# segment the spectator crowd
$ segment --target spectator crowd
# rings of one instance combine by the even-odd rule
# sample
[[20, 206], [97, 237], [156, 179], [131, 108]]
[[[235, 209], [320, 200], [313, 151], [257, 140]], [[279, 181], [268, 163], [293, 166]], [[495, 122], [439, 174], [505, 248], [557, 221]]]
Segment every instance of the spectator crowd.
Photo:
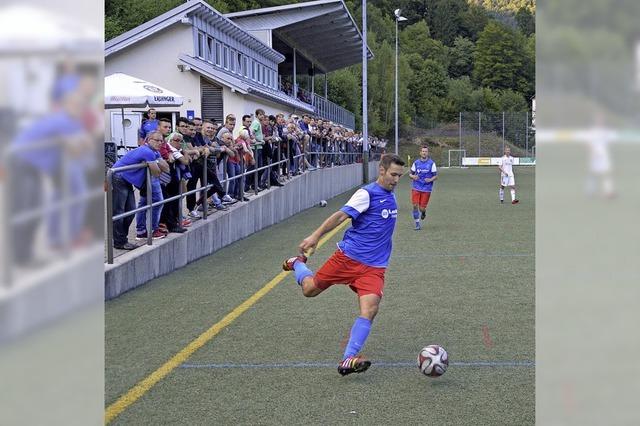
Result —
[[[286, 114], [267, 115], [263, 109], [257, 109], [254, 115], [244, 115], [239, 118], [232, 114], [227, 115], [222, 123], [196, 117], [192, 120], [182, 117], [177, 120], [177, 128], [173, 129], [169, 119], [157, 119], [155, 109], [149, 109], [139, 131], [139, 147], [128, 152], [112, 165], [118, 169], [112, 175], [113, 217], [136, 209], [135, 190], [139, 191], [138, 208], [145, 207], [149, 196], [153, 204], [150, 225], [144, 209], [135, 214], [137, 240], [147, 240], [149, 231], [153, 239], [165, 238], [170, 233], [184, 233], [194, 220], [200, 219], [205, 212], [225, 211], [231, 204], [248, 201], [250, 196], [273, 186], [282, 186], [294, 176], [321, 168], [338, 166], [362, 161], [362, 135], [329, 121], [307, 115]], [[132, 250], [138, 246], [129, 242], [128, 235], [134, 216], [130, 215], [113, 221], [113, 247], [123, 250]], [[369, 137], [371, 157], [384, 153], [387, 140]], [[186, 201], [186, 211], [181, 206], [183, 197]]]

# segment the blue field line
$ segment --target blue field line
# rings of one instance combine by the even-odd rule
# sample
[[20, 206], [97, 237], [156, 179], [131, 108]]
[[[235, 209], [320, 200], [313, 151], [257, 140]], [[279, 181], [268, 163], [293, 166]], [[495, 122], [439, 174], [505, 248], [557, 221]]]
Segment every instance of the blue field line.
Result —
[[[224, 363], [202, 364], [193, 364], [185, 363], [179, 366], [181, 368], [225, 369], [274, 369], [297, 368], [333, 368], [337, 366], [337, 362], [288, 362], [286, 363]], [[450, 362], [449, 366], [458, 367], [535, 367], [535, 362], [527, 360], [525, 361], [458, 361]], [[373, 360], [373, 366], [378, 367], [396, 368], [407, 367], [417, 367], [417, 361], [401, 361], [397, 362], [379, 361]]]

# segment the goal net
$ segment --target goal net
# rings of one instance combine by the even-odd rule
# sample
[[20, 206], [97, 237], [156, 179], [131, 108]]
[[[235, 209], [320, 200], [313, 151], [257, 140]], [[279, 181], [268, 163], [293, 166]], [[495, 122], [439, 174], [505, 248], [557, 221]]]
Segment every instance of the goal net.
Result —
[[466, 150], [460, 149], [449, 149], [448, 152], [448, 167], [463, 167], [463, 160], [466, 156]]

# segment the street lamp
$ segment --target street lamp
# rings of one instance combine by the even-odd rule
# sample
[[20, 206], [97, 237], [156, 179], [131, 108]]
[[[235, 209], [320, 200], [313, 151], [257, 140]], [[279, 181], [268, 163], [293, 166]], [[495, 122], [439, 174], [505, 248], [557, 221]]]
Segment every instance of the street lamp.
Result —
[[396, 9], [394, 12], [396, 23], [395, 51], [395, 154], [398, 155], [398, 133], [399, 129], [398, 124], [398, 23], [404, 21], [408, 19], [400, 15], [401, 11], [400, 9]]

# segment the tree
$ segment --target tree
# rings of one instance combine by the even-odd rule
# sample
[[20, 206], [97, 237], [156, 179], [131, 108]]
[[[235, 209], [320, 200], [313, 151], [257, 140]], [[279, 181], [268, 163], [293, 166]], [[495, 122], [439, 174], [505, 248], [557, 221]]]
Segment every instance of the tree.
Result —
[[448, 84], [447, 95], [444, 101], [441, 113], [441, 119], [447, 121], [455, 120], [459, 112], [463, 111], [475, 111], [475, 109], [471, 97], [474, 90], [471, 82], [469, 76], [464, 76], [458, 79], [449, 79]]
[[470, 40], [466, 38], [458, 36], [449, 51], [449, 59], [450, 59], [448, 71], [451, 78], [457, 78], [466, 75], [470, 75], [472, 74], [475, 51], [475, 44]]
[[436, 0], [433, 7], [432, 20], [428, 21], [432, 32], [433, 38], [438, 40], [447, 46], [451, 46], [463, 25], [462, 12], [467, 10], [468, 7], [464, 0]]
[[331, 72], [328, 76], [328, 83], [329, 99], [333, 102], [347, 109], [356, 115], [357, 120], [361, 121], [361, 99], [360, 95], [361, 91], [361, 66], [357, 65], [351, 67]]
[[519, 9], [515, 16], [516, 21], [520, 30], [525, 36], [529, 36], [535, 32], [535, 16], [527, 9], [523, 7]]
[[525, 49], [526, 41], [522, 35], [510, 29], [495, 22], [490, 22], [482, 32], [477, 43], [473, 75], [475, 80], [479, 85], [494, 89], [508, 89], [519, 90], [527, 87], [528, 70], [526, 69], [527, 59]]
[[478, 38], [480, 33], [482, 32], [489, 21], [489, 16], [484, 8], [470, 4], [467, 10], [462, 13], [462, 27], [460, 31], [460, 36], [466, 37], [475, 42]]
[[423, 60], [422, 66], [414, 70], [413, 78], [409, 84], [410, 98], [418, 116], [430, 119], [434, 119], [438, 117], [443, 98], [447, 95], [447, 77], [446, 70], [443, 65], [431, 59]]
[[448, 48], [439, 41], [431, 38], [429, 29], [425, 21], [422, 20], [414, 24], [407, 26], [400, 34], [401, 51], [407, 54], [416, 53], [420, 55], [423, 59], [432, 59], [442, 64], [446, 68], [448, 65]]
[[528, 105], [521, 93], [506, 89], [508, 90], [502, 90], [498, 92], [496, 98], [498, 105], [498, 109], [501, 111], [524, 111], [528, 110]]

